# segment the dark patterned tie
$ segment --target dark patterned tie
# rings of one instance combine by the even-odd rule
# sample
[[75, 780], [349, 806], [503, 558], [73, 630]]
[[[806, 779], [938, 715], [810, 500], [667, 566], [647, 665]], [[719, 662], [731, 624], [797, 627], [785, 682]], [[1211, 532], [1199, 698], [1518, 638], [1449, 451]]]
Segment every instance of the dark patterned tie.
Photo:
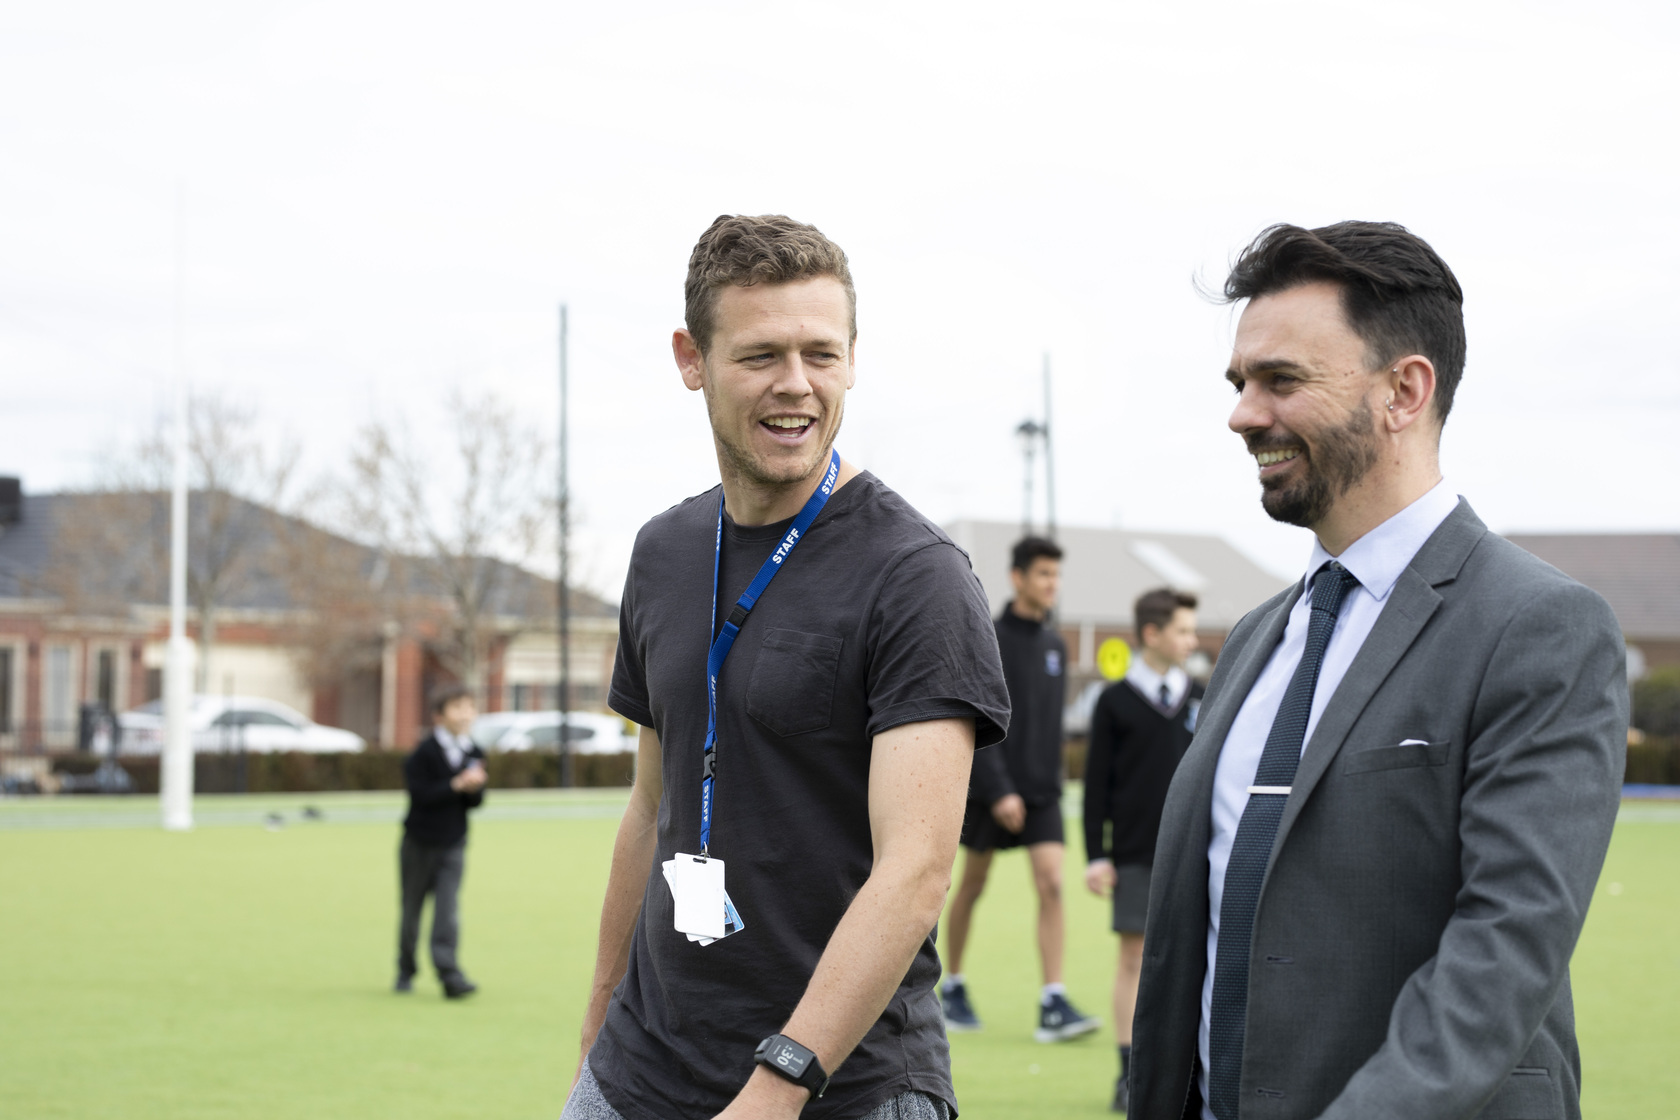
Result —
[[1161, 708], [1171, 708], [1171, 692], [1169, 686], [1163, 680], [1159, 690], [1159, 701]]
[[1253, 921], [1265, 873], [1285, 803], [1298, 767], [1320, 668], [1345, 593], [1358, 582], [1341, 565], [1330, 561], [1315, 574], [1305, 648], [1270, 729], [1236, 834], [1225, 874], [1211, 1006], [1209, 1085], [1212, 1111], [1219, 1120], [1234, 1120], [1238, 1117]]

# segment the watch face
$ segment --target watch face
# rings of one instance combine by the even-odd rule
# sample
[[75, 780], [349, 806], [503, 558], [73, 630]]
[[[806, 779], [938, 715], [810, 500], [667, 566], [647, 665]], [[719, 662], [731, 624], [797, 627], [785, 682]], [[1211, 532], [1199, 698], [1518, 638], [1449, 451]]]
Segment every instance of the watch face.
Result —
[[779, 1040], [771, 1044], [765, 1059], [794, 1078], [802, 1076], [809, 1062], [811, 1055], [802, 1048], [796, 1046], [785, 1040]]

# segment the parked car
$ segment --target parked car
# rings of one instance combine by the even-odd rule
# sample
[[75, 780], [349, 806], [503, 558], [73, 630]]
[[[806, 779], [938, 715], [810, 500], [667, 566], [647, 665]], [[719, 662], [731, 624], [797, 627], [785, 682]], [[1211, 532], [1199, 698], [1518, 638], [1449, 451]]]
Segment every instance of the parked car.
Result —
[[513, 711], [500, 711], [479, 715], [470, 726], [469, 735], [473, 742], [486, 749], [492, 748], [500, 737], [517, 725], [526, 717], [545, 714], [540, 713]]
[[[508, 750], [557, 750], [561, 739], [561, 714], [558, 710], [533, 712], [495, 713], [480, 717], [470, 733], [475, 741], [487, 749]], [[636, 751], [637, 735], [628, 732], [624, 721], [617, 716], [573, 711], [567, 717], [567, 739], [573, 752], [584, 754], [611, 754]]]
[[[366, 740], [352, 732], [315, 723], [285, 704], [257, 697], [198, 695], [193, 698], [189, 718], [194, 752], [211, 752], [245, 750], [255, 752], [300, 751], [325, 752], [365, 750]], [[122, 730], [120, 752], [127, 754], [155, 754], [161, 751], [164, 739], [163, 702], [159, 699], [117, 716]]]

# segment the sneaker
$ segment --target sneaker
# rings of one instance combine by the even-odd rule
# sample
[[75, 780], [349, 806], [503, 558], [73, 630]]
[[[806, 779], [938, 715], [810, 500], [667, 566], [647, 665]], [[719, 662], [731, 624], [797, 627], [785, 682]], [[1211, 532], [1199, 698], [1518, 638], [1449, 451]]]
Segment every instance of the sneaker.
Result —
[[1129, 1113], [1129, 1084], [1126, 1078], [1122, 1077], [1117, 1080], [1113, 1101], [1110, 1106], [1110, 1111], [1117, 1113]]
[[982, 1025], [969, 1002], [966, 992], [966, 985], [959, 983], [942, 989], [941, 999], [946, 1030], [952, 1032], [971, 1032], [980, 1030]]
[[398, 975], [393, 986], [393, 992], [400, 994], [408, 994], [413, 992], [413, 978], [409, 975]]
[[1101, 1023], [1097, 1018], [1085, 1015], [1076, 1009], [1063, 995], [1058, 993], [1051, 996], [1048, 1004], [1040, 1006], [1040, 1024], [1034, 1035], [1035, 1040], [1042, 1043], [1048, 1043], [1072, 1039], [1097, 1030]]

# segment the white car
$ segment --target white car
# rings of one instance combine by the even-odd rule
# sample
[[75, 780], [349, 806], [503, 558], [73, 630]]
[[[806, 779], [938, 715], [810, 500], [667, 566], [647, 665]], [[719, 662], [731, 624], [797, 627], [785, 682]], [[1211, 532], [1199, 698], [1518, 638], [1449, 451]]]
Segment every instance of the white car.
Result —
[[[470, 733], [475, 742], [486, 748], [506, 751], [535, 749], [556, 750], [560, 741], [561, 715], [559, 711], [492, 713], [476, 720]], [[627, 731], [625, 722], [617, 716], [573, 711], [566, 718], [568, 729], [567, 739], [573, 752], [581, 754], [612, 754], [635, 751], [638, 736]]]
[[[283, 751], [331, 752], [365, 750], [366, 740], [350, 731], [318, 724], [282, 703], [255, 697], [198, 695], [193, 698], [189, 718], [193, 751], [198, 752], [248, 751], [265, 753]], [[120, 752], [130, 754], [157, 754], [163, 749], [164, 732], [163, 701], [157, 700], [117, 716], [122, 730]]]

